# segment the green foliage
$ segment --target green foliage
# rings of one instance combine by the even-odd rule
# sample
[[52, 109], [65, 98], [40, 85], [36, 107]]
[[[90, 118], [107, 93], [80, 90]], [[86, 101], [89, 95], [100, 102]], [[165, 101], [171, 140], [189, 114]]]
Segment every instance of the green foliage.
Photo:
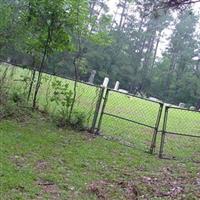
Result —
[[[199, 74], [199, 64], [192, 60], [195, 49], [199, 49], [199, 41], [195, 32], [199, 18], [189, 9], [179, 12], [176, 20], [170, 12], [166, 13], [164, 10], [153, 10], [158, 5], [155, 1], [145, 1], [141, 4], [134, 1], [121, 0], [116, 9], [117, 17], [110, 14], [107, 1], [103, 0], [97, 0], [93, 1], [85, 0], [55, 0], [57, 1], [35, 0], [10, 1], [0, 0], [0, 7], [1, 11], [0, 16], [0, 56], [4, 59], [11, 58], [12, 61], [22, 64], [23, 59], [20, 57], [28, 57], [35, 58], [28, 65], [40, 71], [47, 71], [51, 73], [57, 73], [63, 76], [75, 77], [74, 63], [76, 64], [77, 78], [87, 81], [92, 69], [97, 71], [95, 79], [95, 84], [101, 84], [104, 77], [109, 75], [112, 88], [116, 80], [120, 81], [120, 87], [126, 89], [135, 94], [140, 93], [144, 93], [148, 96], [156, 96], [165, 101], [176, 103], [180, 101], [188, 102], [190, 104], [195, 104], [199, 95]], [[160, 49], [163, 35], [167, 29], [172, 30], [172, 35], [168, 38], [169, 44], [162, 56], [159, 60], [157, 56]], [[155, 11], [149, 12], [147, 9]], [[184, 94], [183, 90], [188, 91]], [[188, 82], [191, 82], [188, 87]], [[38, 81], [40, 84], [40, 77]]]
[[[29, 0], [31, 1], [27, 1], [28, 6], [28, 10], [25, 10], [24, 16], [24, 20], [27, 28], [29, 29], [27, 33], [27, 42], [26, 40], [27, 47], [32, 51], [33, 49], [35, 53], [39, 53], [43, 50], [45, 45], [49, 44], [48, 51], [48, 55], [54, 51], [62, 51], [68, 48], [70, 42], [70, 38], [68, 30], [65, 25], [71, 26], [67, 20], [71, 10], [67, 9], [68, 5], [65, 5], [66, 1], [62, 0], [56, 1], [45, 1], [43, 0], [39, 1], [33, 0]], [[49, 42], [46, 40], [50, 36]], [[70, 23], [73, 24], [73, 22]]]
[[199, 83], [198, 70], [196, 72], [195, 68], [198, 68], [198, 63], [193, 61], [192, 59], [194, 55], [194, 50], [198, 48], [198, 42], [194, 39], [195, 28], [197, 21], [197, 17], [193, 13], [186, 10], [185, 12], [181, 13], [179, 17], [179, 21], [176, 25], [175, 30], [172, 35], [170, 45], [167, 52], [163, 56], [163, 58], [152, 71], [151, 77], [153, 77], [151, 93], [157, 93], [159, 97], [165, 98], [165, 101], [173, 102], [177, 104], [180, 102], [184, 102], [186, 103], [195, 105], [199, 98], [200, 94], [200, 88], [198, 87]]
[[18, 93], [20, 92], [14, 91], [11, 96], [11, 100], [15, 103], [18, 104], [22, 104], [24, 101], [25, 103], [24, 98], [23, 94]]
[[15, 91], [10, 93], [3, 91], [5, 92], [1, 92], [0, 105], [0, 120], [10, 119], [14, 119], [18, 121], [25, 121], [33, 116], [33, 114], [27, 103], [26, 103], [24, 94], [19, 92], [20, 91]]
[[70, 123], [73, 128], [77, 130], [81, 131], [85, 130], [85, 126], [86, 118], [87, 117], [85, 113], [85, 112], [76, 111], [74, 112], [73, 113], [72, 118]]
[[50, 100], [52, 101], [50, 102], [54, 102], [59, 106], [60, 110], [59, 111], [61, 115], [64, 120], [67, 120], [69, 115], [69, 110], [73, 100], [73, 94], [71, 90], [69, 88], [69, 84], [67, 83], [63, 83], [63, 82], [59, 80], [56, 80], [52, 82], [52, 84], [53, 94]]
[[63, 81], [59, 80], [54, 80], [52, 83], [52, 95], [50, 99], [50, 101], [56, 103], [57, 108], [58, 106], [59, 115], [60, 115], [58, 119], [54, 119], [57, 121], [58, 121], [58, 126], [64, 127], [65, 126], [71, 126], [76, 129], [80, 130], [84, 130], [84, 125], [86, 121], [86, 117], [84, 112], [77, 111], [73, 111], [71, 120], [69, 122], [69, 115], [70, 109], [72, 105], [74, 99], [73, 98], [73, 92], [70, 90], [69, 85], [68, 83], [64, 83]]

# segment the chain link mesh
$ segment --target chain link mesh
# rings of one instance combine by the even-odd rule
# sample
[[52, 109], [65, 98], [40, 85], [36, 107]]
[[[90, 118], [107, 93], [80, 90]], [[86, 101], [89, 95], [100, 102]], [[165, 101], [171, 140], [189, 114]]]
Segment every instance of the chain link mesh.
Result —
[[163, 156], [176, 159], [186, 160], [190, 160], [196, 162], [200, 162], [200, 112], [183, 109], [178, 108], [168, 107], [168, 109], [165, 134], [164, 143]]
[[[81, 113], [85, 116], [84, 125], [85, 127], [90, 128], [92, 124], [92, 121], [95, 110], [96, 103], [99, 95], [100, 89], [99, 87], [94, 85], [85, 83], [83, 82], [77, 81], [76, 89], [75, 101], [74, 106], [72, 111], [72, 115], [75, 113]], [[52, 75], [48, 75], [46, 74], [44, 75], [49, 81], [49, 87], [47, 84], [43, 84], [41, 89], [40, 92], [39, 98], [40, 104], [44, 107], [47, 105], [52, 112], [56, 113], [60, 109], [59, 106], [52, 102], [48, 103], [46, 102], [50, 101], [47, 97], [52, 96], [53, 89], [52, 88], [52, 82], [56, 80], [60, 80], [63, 84], [68, 84], [68, 87], [71, 92], [72, 90], [72, 98], [74, 94], [74, 87], [75, 81], [73, 80], [60, 78], [55, 76], [52, 79]], [[47, 91], [48, 86], [49, 95], [48, 93], [45, 98], [43, 94], [44, 92], [42, 91]]]
[[[86, 128], [90, 128], [92, 124], [93, 116], [95, 111], [96, 103], [99, 97], [100, 87], [90, 84], [85, 83], [83, 82], [77, 81], [76, 94], [73, 112], [72, 111], [72, 115], [77, 112], [83, 113], [84, 117], [84, 125]], [[47, 111], [56, 116], [60, 112], [62, 105], [59, 105], [51, 101], [54, 92], [54, 88], [52, 87], [52, 83], [56, 81], [60, 81], [62, 85], [68, 84], [68, 90], [72, 92], [72, 96], [73, 98], [74, 86], [75, 81], [70, 79], [62, 78], [44, 73], [42, 75], [41, 86], [39, 91], [37, 100], [39, 108]], [[1, 66], [1, 73], [2, 75], [7, 68], [9, 69], [6, 72], [6, 84], [8, 88], [11, 93], [14, 91], [22, 94], [27, 95], [30, 83], [31, 77], [33, 72], [29, 69], [25, 69], [9, 65], [5, 64], [7, 65]], [[33, 99], [34, 89], [36, 84], [36, 80], [39, 72], [36, 72], [35, 77], [33, 84], [33, 89], [30, 98], [30, 103]]]
[[[129, 94], [124, 94], [117, 91], [109, 90], [108, 97], [106, 102], [101, 125], [100, 132], [109, 139], [117, 140], [127, 145], [137, 147], [147, 151], [152, 144], [153, 136], [157, 136], [153, 139], [158, 143], [162, 134], [162, 127], [165, 122], [164, 117], [164, 111], [159, 124], [159, 114], [162, 110], [162, 103], [140, 98]], [[163, 148], [163, 156], [173, 158], [188, 159], [196, 162], [200, 162], [200, 112], [183, 109], [176, 107], [166, 107], [164, 110], [168, 109], [165, 134]], [[83, 112], [85, 117], [84, 126], [91, 129], [93, 119], [97, 111], [96, 106], [99, 99], [102, 88], [98, 86], [91, 85], [86, 83], [77, 82], [75, 102], [73, 112]], [[10, 92], [19, 92], [26, 95], [30, 84], [31, 77], [33, 73], [31, 70], [15, 67], [8, 65], [2, 65], [0, 70], [1, 80], [4, 76], [5, 87]], [[73, 92], [74, 88], [74, 81], [69, 79], [65, 79], [43, 73], [41, 86], [38, 97], [38, 104], [41, 109], [46, 109], [52, 113], [58, 113], [60, 107], [55, 102], [51, 102], [50, 99], [53, 93], [52, 84], [55, 80], [59, 80], [64, 84], [68, 84], [71, 91]], [[159, 126], [159, 134], [155, 135], [156, 129]], [[99, 115], [97, 118], [97, 124], [100, 119]], [[33, 91], [31, 94], [31, 101], [33, 97]], [[34, 80], [33, 85], [33, 89], [36, 83]], [[38, 74], [36, 71], [36, 78]], [[100, 108], [102, 110], [102, 104]]]
[[126, 94], [110, 90], [108, 96], [106, 106], [104, 112], [101, 129], [102, 134], [109, 137], [114, 139], [119, 140], [123, 143], [129, 144], [133, 146], [144, 150], [148, 150], [151, 145], [153, 133], [154, 133], [158, 119], [158, 115], [160, 111], [161, 104], [157, 102], [152, 101], [140, 98], [132, 95]]

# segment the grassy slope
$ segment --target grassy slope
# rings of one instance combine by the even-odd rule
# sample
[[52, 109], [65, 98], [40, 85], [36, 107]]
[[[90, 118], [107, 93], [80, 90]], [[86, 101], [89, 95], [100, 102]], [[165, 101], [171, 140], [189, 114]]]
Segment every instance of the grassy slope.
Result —
[[[125, 95], [115, 92], [111, 92], [109, 96], [105, 111], [112, 114], [146, 124], [151, 126], [155, 125], [159, 104], [132, 97], [129, 98]], [[152, 137], [153, 129], [146, 128], [132, 123], [104, 115], [101, 130], [106, 135], [119, 136], [124, 140], [131, 142], [136, 147], [143, 150], [148, 150], [151, 143]], [[185, 137], [167, 135], [164, 152], [167, 156], [174, 156], [178, 158], [185, 159], [200, 160], [200, 156], [199, 139], [193, 138], [192, 139]], [[172, 132], [176, 132], [184, 134], [200, 135], [200, 113], [177, 110], [170, 109], [167, 130]], [[87, 116], [87, 126], [90, 127], [95, 106], [98, 94], [98, 90], [94, 87], [83, 84], [78, 84], [77, 101], [75, 108], [80, 111], [84, 111]], [[21, 76], [30, 76], [30, 71], [25, 69], [9, 67], [8, 75], [9, 83], [12, 84], [12, 89], [17, 90], [22, 87]], [[58, 78], [45, 74], [44, 77], [42, 87], [40, 91], [39, 100], [40, 107], [45, 108], [47, 103], [46, 99], [47, 83], [52, 81], [54, 79], [60, 80], [64, 83], [68, 82], [71, 89], [73, 86], [73, 81]], [[54, 104], [50, 102], [47, 109], [51, 112], [58, 110], [58, 107]], [[157, 151], [159, 150], [160, 134], [157, 140]], [[52, 90], [50, 86], [48, 96], [52, 95]], [[0, 73], [2, 73], [5, 67], [1, 66]], [[162, 127], [162, 122], [160, 127]]]
[[199, 187], [199, 174], [200, 170], [199, 166], [191, 163], [183, 164], [174, 161], [160, 160], [155, 157], [138, 150], [121, 145], [115, 142], [107, 141], [100, 137], [94, 138], [86, 133], [78, 133], [71, 130], [66, 130], [58, 129], [52, 124], [47, 122], [39, 115], [37, 119], [33, 119], [28, 122], [21, 123], [17, 123], [13, 121], [4, 121], [0, 122], [0, 161], [1, 165], [0, 170], [0, 199], [4, 200], [29, 199], [129, 199], [133, 199], [133, 194], [137, 194], [140, 199], [176, 199], [183, 197], [186, 199], [196, 199], [200, 198]]

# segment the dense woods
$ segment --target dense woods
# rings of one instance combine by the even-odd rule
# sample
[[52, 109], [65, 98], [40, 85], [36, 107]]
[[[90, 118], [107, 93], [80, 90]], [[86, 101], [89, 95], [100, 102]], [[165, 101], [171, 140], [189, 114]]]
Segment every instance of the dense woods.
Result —
[[[200, 55], [199, 18], [197, 12], [192, 9], [192, 5], [193, 1], [184, 1], [120, 0], [116, 1], [116, 7], [110, 8], [107, 0], [58, 0], [54, 1], [36, 0], [24, 0], [20, 1], [8, 0], [0, 0], [0, 60], [30, 68], [33, 70], [31, 79], [37, 83], [34, 89], [34, 99], [36, 99], [40, 85], [42, 73], [44, 71], [66, 77], [88, 81], [92, 71], [95, 70], [96, 74], [94, 81], [95, 84], [101, 84], [104, 77], [109, 77], [111, 81], [110, 87], [114, 87], [115, 81], [120, 81], [120, 87], [134, 94], [141, 94], [147, 96], [153, 96], [162, 99], [163, 101], [177, 104], [183, 102], [192, 105], [198, 104], [200, 96], [200, 64], [199, 53]], [[40, 71], [39, 75], [35, 78], [35, 71]], [[33, 89], [31, 83], [30, 85], [30, 93]], [[33, 108], [35, 103], [33, 99]]]

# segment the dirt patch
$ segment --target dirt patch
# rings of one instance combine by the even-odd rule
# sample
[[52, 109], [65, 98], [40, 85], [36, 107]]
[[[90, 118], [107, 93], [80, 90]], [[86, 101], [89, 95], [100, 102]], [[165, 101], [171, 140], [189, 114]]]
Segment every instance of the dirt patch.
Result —
[[89, 191], [95, 194], [98, 198], [102, 200], [107, 199], [108, 199], [108, 194], [106, 193], [108, 193], [107, 189], [108, 191], [108, 186], [110, 183], [106, 181], [102, 180], [98, 181], [95, 181], [91, 183], [88, 187], [88, 191]]
[[103, 200], [115, 199], [115, 197], [119, 199], [124, 198], [128, 200], [137, 200], [139, 195], [139, 192], [137, 188], [134, 183], [135, 182], [129, 181], [122, 181], [118, 182], [114, 181], [98, 180], [100, 181], [94, 181], [90, 184], [88, 186], [88, 191], [96, 195], [98, 199]]
[[87, 141], [92, 141], [96, 139], [97, 137], [97, 135], [89, 133], [89, 129], [87, 133], [86, 130], [83, 135], [84, 136], [84, 140]]
[[60, 198], [60, 191], [58, 186], [52, 182], [45, 180], [41, 179], [37, 181], [37, 186], [38, 184], [41, 188], [41, 192], [38, 195], [37, 199], [40, 200], [38, 199], [43, 199], [44, 194], [45, 195], [47, 195], [50, 197], [47, 199], [54, 200], [59, 200]]
[[138, 197], [140, 194], [138, 189], [133, 181], [122, 181], [118, 183], [118, 187], [119, 185], [124, 191], [124, 195], [126, 198], [128, 200], [138, 199]]
[[37, 171], [42, 172], [48, 170], [50, 167], [48, 162], [44, 160], [39, 160], [38, 162], [37, 160], [36, 167]]

